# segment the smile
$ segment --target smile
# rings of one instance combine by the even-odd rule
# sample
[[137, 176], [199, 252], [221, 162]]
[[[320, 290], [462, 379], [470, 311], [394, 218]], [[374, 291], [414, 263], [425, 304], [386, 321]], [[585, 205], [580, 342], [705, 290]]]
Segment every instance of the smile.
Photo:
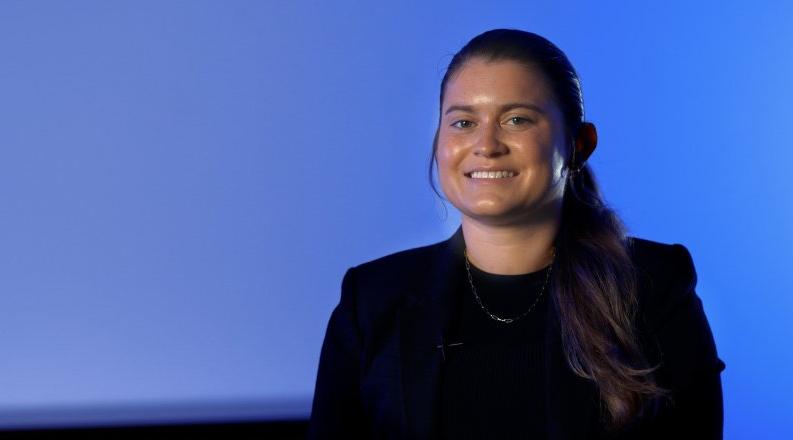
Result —
[[517, 174], [515, 172], [503, 170], [497, 171], [476, 171], [469, 173], [464, 174], [469, 178], [476, 179], [495, 179], [511, 177], [515, 176]]

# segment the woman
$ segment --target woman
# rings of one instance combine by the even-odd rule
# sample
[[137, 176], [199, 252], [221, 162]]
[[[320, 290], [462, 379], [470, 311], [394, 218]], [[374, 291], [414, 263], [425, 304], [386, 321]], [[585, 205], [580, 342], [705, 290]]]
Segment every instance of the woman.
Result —
[[596, 127], [583, 119], [583, 101], [577, 74], [562, 51], [541, 36], [520, 30], [494, 29], [472, 39], [452, 59], [440, 86], [440, 116], [430, 163], [430, 183], [435, 160], [443, 192], [462, 215], [462, 224], [448, 240], [392, 254], [348, 269], [343, 279], [340, 302], [331, 315], [321, 353], [309, 432], [309, 438], [542, 438], [561, 439], [682, 437], [708, 439], [722, 437], [723, 412], [720, 373], [726, 366], [717, 354], [712, 334], [695, 290], [696, 272], [689, 251], [681, 244], [665, 244], [626, 235], [621, 219], [604, 203], [587, 160], [597, 145]]

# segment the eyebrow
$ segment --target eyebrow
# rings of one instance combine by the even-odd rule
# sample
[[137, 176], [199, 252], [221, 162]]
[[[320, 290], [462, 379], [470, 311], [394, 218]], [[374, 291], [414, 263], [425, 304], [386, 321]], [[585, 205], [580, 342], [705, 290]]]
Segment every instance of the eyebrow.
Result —
[[[514, 103], [509, 103], [505, 104], [500, 107], [500, 111], [502, 112], [510, 110], [517, 108], [525, 108], [533, 110], [542, 114], [546, 113], [537, 105], [531, 103], [521, 102], [516, 102]], [[447, 114], [455, 110], [471, 112], [473, 113], [474, 107], [469, 105], [453, 105], [448, 108], [444, 114]]]

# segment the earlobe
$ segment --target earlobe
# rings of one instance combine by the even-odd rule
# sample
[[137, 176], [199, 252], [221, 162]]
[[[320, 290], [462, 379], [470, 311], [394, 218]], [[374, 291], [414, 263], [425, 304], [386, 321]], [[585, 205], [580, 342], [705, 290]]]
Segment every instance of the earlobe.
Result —
[[594, 150], [597, 144], [597, 133], [594, 124], [587, 122], [583, 122], [580, 128], [576, 141], [577, 150], [577, 155], [580, 156], [582, 161], [586, 161]]
[[597, 133], [594, 124], [587, 122], [583, 122], [578, 131], [574, 144], [574, 149], [571, 161], [571, 168], [578, 169], [589, 159], [597, 144]]
[[579, 174], [597, 145], [597, 133], [594, 124], [583, 121], [576, 134], [575, 139], [571, 146], [571, 152], [567, 166], [570, 172], [567, 177], [573, 177]]

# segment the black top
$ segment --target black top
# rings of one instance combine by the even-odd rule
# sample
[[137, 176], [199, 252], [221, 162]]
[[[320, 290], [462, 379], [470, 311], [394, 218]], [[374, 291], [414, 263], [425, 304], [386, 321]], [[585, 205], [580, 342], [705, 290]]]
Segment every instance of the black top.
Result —
[[443, 438], [455, 439], [472, 438], [546, 438], [544, 394], [544, 336], [547, 307], [550, 303], [548, 285], [537, 299], [546, 278], [547, 267], [532, 273], [516, 275], [499, 275], [485, 272], [471, 264], [471, 275], [481, 301], [492, 314], [504, 318], [513, 318], [525, 312], [537, 300], [531, 312], [512, 323], [501, 323], [490, 318], [476, 301], [465, 271], [461, 274], [452, 329], [446, 344], [441, 396], [440, 424]]

